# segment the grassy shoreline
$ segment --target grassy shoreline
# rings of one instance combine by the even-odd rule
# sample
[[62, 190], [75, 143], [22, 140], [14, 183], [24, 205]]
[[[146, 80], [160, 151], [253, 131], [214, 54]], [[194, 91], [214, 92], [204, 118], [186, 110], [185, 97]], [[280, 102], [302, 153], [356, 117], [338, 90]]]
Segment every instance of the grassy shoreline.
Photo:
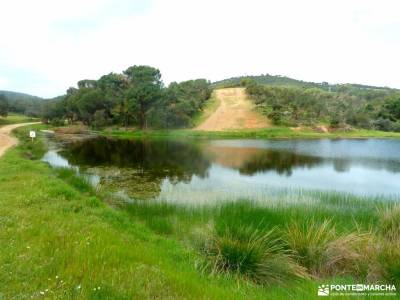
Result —
[[332, 139], [349, 138], [353, 139], [372, 138], [400, 138], [400, 133], [394, 132], [387, 132], [371, 130], [335, 131], [337, 132], [323, 133], [316, 132], [310, 129], [294, 130], [287, 127], [271, 127], [271, 128], [256, 130], [219, 131], [209, 132], [211, 131], [199, 131], [188, 129], [164, 130], [137, 130], [133, 131], [115, 130], [94, 131], [94, 132], [102, 135], [123, 138], [153, 137], [186, 138], [211, 138], [228, 139], [243, 138], [266, 139], [318, 139], [325, 138]]
[[[26, 135], [31, 127], [17, 129], [20, 145], [0, 159], [0, 225], [4, 230], [0, 231], [0, 243], [9, 245], [0, 254], [0, 297], [15, 298], [120, 299], [144, 298], [203, 299], [317, 299], [317, 285], [323, 283], [356, 283], [365, 276], [365, 260], [357, 272], [337, 266], [337, 270], [346, 272], [332, 272], [324, 258], [327, 250], [336, 251], [335, 245], [349, 251], [339, 252], [341, 258], [352, 264], [361, 257], [353, 257], [354, 248], [366, 250], [371, 243], [389, 245], [388, 253], [379, 252], [372, 262], [393, 277], [400, 272], [396, 259], [400, 257], [399, 237], [387, 242], [386, 233], [400, 228], [397, 211], [390, 215], [393, 203], [371, 202], [366, 205], [363, 200], [334, 194], [320, 197], [321, 203], [316, 206], [299, 206], [288, 210], [283, 207], [272, 208], [255, 206], [251, 201], [224, 204], [218, 207], [205, 207], [201, 209], [186, 208], [166, 203], [138, 202], [116, 209], [109, 205], [113, 200], [109, 194], [94, 191], [71, 171], [53, 169], [39, 161], [46, 148], [40, 136], [33, 144]], [[318, 249], [317, 255], [307, 254], [308, 260], [301, 260], [303, 255], [297, 256], [287, 241], [296, 241], [303, 241], [303, 249]], [[310, 244], [314, 239], [308, 239], [302, 229], [304, 224], [314, 233], [321, 232], [326, 242]], [[245, 258], [252, 257], [268, 267], [261, 277], [257, 275], [260, 270], [251, 263], [243, 265], [243, 252]], [[284, 232], [292, 234], [284, 244], [269, 244], [276, 240], [276, 236], [269, 235], [272, 229], [283, 242]], [[321, 265], [330, 272], [320, 274], [318, 270]], [[272, 255], [273, 261], [263, 255], [266, 251]], [[349, 237], [361, 244], [347, 243]], [[31, 128], [44, 129], [46, 125], [36, 125]], [[275, 259], [281, 265], [271, 264]], [[327, 229], [320, 232], [321, 224]], [[387, 266], [381, 264], [382, 257]]]

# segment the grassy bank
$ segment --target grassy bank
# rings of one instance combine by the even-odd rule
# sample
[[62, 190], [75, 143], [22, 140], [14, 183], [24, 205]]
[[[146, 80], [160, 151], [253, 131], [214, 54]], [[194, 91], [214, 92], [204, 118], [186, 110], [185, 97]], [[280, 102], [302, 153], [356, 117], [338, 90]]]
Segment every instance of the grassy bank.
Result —
[[135, 202], [127, 206], [126, 210], [132, 215], [142, 220], [143, 224], [161, 234], [174, 237], [195, 248], [208, 258], [208, 266], [211, 272], [235, 274], [261, 284], [291, 282], [306, 278], [328, 282], [359, 282], [372, 283], [376, 282], [400, 284], [400, 206], [395, 202], [382, 198], [371, 199], [336, 193], [309, 194], [317, 200], [308, 203], [290, 204], [282, 202], [269, 203], [263, 206], [250, 200], [208, 206], [192, 207], [175, 205], [171, 203]]
[[211, 132], [205, 131], [197, 131], [188, 129], [174, 130], [148, 130], [144, 131], [140, 130], [133, 131], [115, 130], [108, 130], [99, 132], [100, 134], [122, 138], [146, 137], [150, 137], [193, 138], [251, 138], [274, 139], [286, 139], [303, 138], [307, 139], [328, 138], [334, 139], [341, 138], [400, 138], [400, 133], [369, 130], [338, 131], [327, 133], [322, 133], [316, 132], [310, 129], [294, 130], [287, 127], [272, 127], [267, 129], [251, 130], [223, 131], [215, 131]]
[[6, 154], [0, 160], [0, 243], [5, 246], [0, 253], [0, 298], [10, 299], [43, 298], [52, 299], [146, 299], [150, 298], [175, 299], [286, 299], [289, 294], [298, 295], [299, 299], [309, 299], [309, 295], [315, 293], [315, 284], [309, 281], [305, 281], [289, 289], [281, 287], [271, 288], [253, 284], [244, 279], [229, 275], [212, 275], [201, 268], [204, 259], [201, 254], [172, 237], [165, 237], [138, 221], [137, 217], [124, 210], [117, 210], [106, 204], [110, 199], [102, 198], [67, 171], [53, 170], [43, 163], [37, 160], [46, 148], [38, 138], [33, 144], [26, 138], [27, 128], [19, 129], [20, 145]]

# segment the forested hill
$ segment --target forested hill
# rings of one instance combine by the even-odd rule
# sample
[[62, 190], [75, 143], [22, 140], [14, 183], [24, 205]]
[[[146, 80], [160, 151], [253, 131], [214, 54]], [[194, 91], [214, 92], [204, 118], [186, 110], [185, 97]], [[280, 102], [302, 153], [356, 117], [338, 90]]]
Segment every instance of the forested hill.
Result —
[[385, 88], [376, 88], [359, 85], [337, 85], [336, 90], [332, 88], [327, 90], [319, 87], [304, 87], [300, 86], [263, 84], [248, 78], [242, 78], [240, 85], [246, 87], [247, 94], [255, 103], [259, 111], [266, 115], [275, 125], [292, 127], [303, 126], [316, 126], [323, 123], [331, 128], [341, 128], [349, 130], [353, 127], [358, 128], [400, 132], [400, 90]]
[[303, 88], [317, 88], [322, 89], [328, 91], [339, 92], [343, 90], [363, 91], [378, 90], [382, 90], [386, 91], [393, 90], [397, 90], [392, 88], [384, 87], [373, 86], [358, 84], [330, 84], [327, 82], [323, 82], [319, 83], [315, 82], [309, 82], [295, 79], [284, 76], [276, 75], [264, 74], [266, 75], [246, 76], [240, 76], [222, 80], [221, 81], [217, 81], [212, 84], [215, 87], [231, 87], [235, 86], [242, 85], [244, 81], [249, 80], [253, 81], [259, 84], [273, 86], [287, 86]]
[[7, 110], [8, 112], [24, 114], [25, 115], [35, 117], [40, 117], [41, 115], [43, 103], [46, 102], [45, 99], [35, 96], [24, 93], [9, 91], [0, 90], [0, 97], [2, 105], [4, 111], [4, 102], [6, 102]]
[[35, 96], [23, 93], [10, 91], [0, 90], [0, 95], [4, 95], [7, 99], [8, 101], [25, 100], [42, 100], [42, 98]]

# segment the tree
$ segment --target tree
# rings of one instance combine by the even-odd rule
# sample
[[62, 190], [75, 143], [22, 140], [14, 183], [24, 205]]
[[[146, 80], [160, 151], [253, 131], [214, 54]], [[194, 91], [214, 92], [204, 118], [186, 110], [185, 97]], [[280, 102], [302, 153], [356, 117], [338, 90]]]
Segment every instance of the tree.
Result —
[[144, 129], [147, 128], [147, 118], [148, 114], [151, 109], [153, 104], [161, 98], [163, 85], [161, 79], [161, 74], [159, 70], [148, 66], [133, 66], [124, 71], [124, 74], [128, 77], [129, 85], [127, 93], [127, 97], [131, 105], [137, 112], [140, 129]]
[[394, 98], [389, 100], [385, 105], [385, 107], [388, 113], [389, 113], [389, 117], [392, 121], [396, 121], [400, 120], [400, 96]]
[[107, 104], [104, 100], [104, 98], [101, 92], [95, 89], [89, 89], [83, 88], [85, 89], [80, 89], [77, 96], [76, 104], [79, 114], [80, 119], [86, 124], [90, 125], [93, 121], [95, 112], [99, 110], [107, 110]]
[[4, 95], [0, 95], [0, 116], [5, 117], [7, 117], [9, 108], [9, 105], [7, 99]]
[[93, 120], [92, 124], [95, 129], [99, 129], [107, 125], [107, 121], [105, 111], [103, 108], [102, 110], [98, 110], [94, 113]]
[[126, 130], [133, 116], [133, 113], [132, 108], [130, 103], [126, 97], [125, 97], [114, 107], [113, 112], [114, 115], [119, 118], [122, 123], [123, 127], [124, 126]]

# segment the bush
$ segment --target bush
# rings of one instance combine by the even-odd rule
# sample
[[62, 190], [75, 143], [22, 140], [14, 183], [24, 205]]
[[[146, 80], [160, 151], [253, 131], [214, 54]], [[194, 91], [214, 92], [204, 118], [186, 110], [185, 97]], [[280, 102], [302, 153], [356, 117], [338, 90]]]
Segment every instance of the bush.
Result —
[[398, 121], [399, 122], [392, 123], [392, 128], [390, 129], [394, 132], [400, 132], [400, 122]]
[[65, 121], [61, 118], [55, 118], [51, 120], [50, 124], [53, 126], [61, 126], [65, 125], [64, 122]]
[[331, 119], [330, 123], [330, 127], [333, 128], [339, 128], [340, 124], [340, 122], [339, 118], [334, 117], [334, 118]]
[[373, 122], [373, 127], [378, 130], [385, 131], [391, 131], [392, 129], [392, 122], [388, 119], [383, 118], [379, 118]]

